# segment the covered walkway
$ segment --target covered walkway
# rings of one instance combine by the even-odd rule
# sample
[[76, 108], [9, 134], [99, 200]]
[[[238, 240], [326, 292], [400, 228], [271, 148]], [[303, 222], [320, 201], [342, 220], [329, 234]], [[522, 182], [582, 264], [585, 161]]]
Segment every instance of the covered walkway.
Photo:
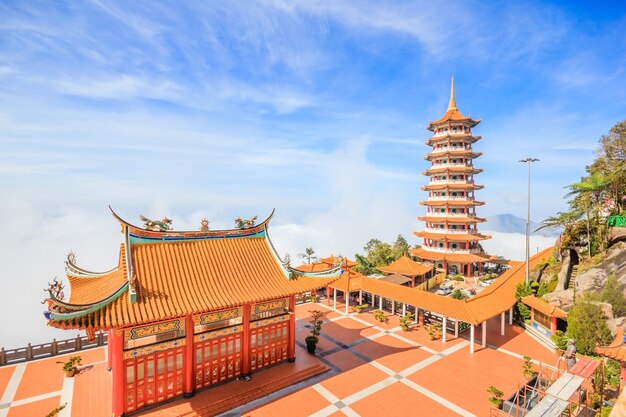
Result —
[[[392, 314], [400, 314], [404, 317], [408, 313], [413, 314], [414, 322], [424, 322], [426, 318], [442, 322], [442, 342], [446, 342], [448, 333], [452, 333], [457, 337], [460, 329], [470, 328], [470, 352], [474, 353], [474, 347], [476, 328], [480, 327], [482, 347], [487, 346], [487, 327], [484, 323], [493, 318], [500, 317], [500, 335], [505, 336], [505, 323], [512, 325], [513, 313], [512, 309], [516, 302], [515, 295], [516, 286], [525, 280], [525, 262], [511, 262], [511, 268], [494, 281], [491, 285], [479, 294], [469, 299], [460, 300], [363, 276], [349, 268], [345, 270], [340, 278], [328, 286], [333, 292], [333, 309], [337, 311], [337, 291], [344, 292], [345, 313], [349, 314], [352, 297], [358, 295], [352, 304], [362, 303], [364, 297], [370, 300], [371, 306], [383, 310], [386, 305]], [[530, 258], [530, 268], [533, 269], [536, 265], [549, 257], [552, 251], [552, 246]]]

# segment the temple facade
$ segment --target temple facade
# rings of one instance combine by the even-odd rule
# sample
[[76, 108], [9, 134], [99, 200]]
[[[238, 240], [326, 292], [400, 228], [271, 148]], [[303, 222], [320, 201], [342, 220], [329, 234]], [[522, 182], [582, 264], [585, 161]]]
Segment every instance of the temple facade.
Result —
[[281, 260], [275, 252], [268, 235], [269, 218], [257, 225], [247, 224], [238, 229], [189, 231], [151, 230], [134, 226], [114, 214], [121, 224], [124, 240], [121, 244], [117, 266], [107, 272], [93, 272], [77, 266], [74, 255], [68, 256], [66, 271], [71, 291], [67, 301], [58, 287], [49, 291], [47, 318], [50, 326], [66, 329], [84, 329], [92, 338], [96, 331], [108, 331], [108, 362], [112, 374], [113, 416], [120, 416], [180, 396], [190, 397], [197, 391], [240, 377], [244, 377], [269, 366], [295, 360], [295, 295], [325, 287], [341, 274], [339, 266], [320, 273], [297, 271]]
[[423, 239], [422, 247], [411, 251], [413, 255], [425, 260], [433, 261], [436, 267], [442, 269], [451, 274], [462, 274], [469, 277], [489, 258], [484, 252], [479, 242], [491, 237], [479, 233], [478, 224], [486, 220], [477, 216], [476, 207], [485, 204], [475, 199], [475, 191], [484, 187], [474, 183], [475, 175], [483, 171], [474, 167], [473, 160], [483, 154], [473, 151], [472, 146], [482, 137], [473, 135], [472, 129], [481, 122], [465, 116], [460, 113], [455, 102], [453, 78], [448, 108], [443, 117], [434, 122], [430, 122], [426, 129], [432, 132], [432, 136], [424, 143], [432, 148], [425, 158], [432, 165], [423, 174], [429, 178], [428, 184], [421, 188], [429, 193], [427, 199], [419, 203], [426, 207], [426, 215], [417, 218], [425, 223], [425, 229], [414, 234]]

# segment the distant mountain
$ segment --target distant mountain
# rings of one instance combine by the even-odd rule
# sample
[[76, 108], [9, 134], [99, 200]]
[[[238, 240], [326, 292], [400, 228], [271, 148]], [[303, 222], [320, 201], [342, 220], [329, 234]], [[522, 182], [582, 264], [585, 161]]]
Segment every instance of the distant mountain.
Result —
[[[480, 230], [508, 233], [517, 233], [526, 234], [526, 219], [515, 216], [511, 214], [499, 214], [497, 215], [487, 217], [487, 222], [479, 226]], [[552, 229], [544, 229], [534, 232], [541, 224], [531, 221], [530, 226], [531, 234], [547, 237], [555, 237], [559, 235], [561, 231]]]

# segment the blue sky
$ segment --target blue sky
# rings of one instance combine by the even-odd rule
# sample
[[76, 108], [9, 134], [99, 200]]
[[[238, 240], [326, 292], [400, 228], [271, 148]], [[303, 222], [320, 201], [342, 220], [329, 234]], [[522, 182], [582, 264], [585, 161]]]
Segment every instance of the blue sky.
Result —
[[0, 248], [8, 261], [3, 280], [21, 278], [34, 284], [1, 291], [19, 291], [27, 298], [47, 280], [63, 273], [62, 255], [72, 247], [86, 267], [109, 268], [116, 258], [119, 230], [107, 210], [109, 204], [133, 222], [140, 215], [173, 217], [175, 228], [197, 228], [200, 217], [208, 217], [214, 227], [230, 227], [235, 216], [265, 215], [276, 206], [272, 232], [280, 251], [295, 254], [312, 245], [323, 256], [329, 252], [353, 255], [370, 238], [392, 239], [416, 229], [426, 165], [425, 125], [445, 113], [451, 76], [455, 75], [457, 104], [462, 112], [484, 121], [474, 131], [484, 138], [474, 147], [485, 154], [474, 163], [485, 170], [476, 180], [486, 186], [477, 196], [488, 203], [478, 211], [485, 215], [509, 213], [525, 217], [526, 167], [516, 161], [529, 155], [542, 160], [533, 167], [533, 218], [538, 221], [565, 207], [563, 186], [578, 180], [591, 160], [598, 138], [626, 116], [626, 9], [622, 2], [422, 2], [330, 1], [126, 2], [105, 0], [77, 2], [4, 2], [0, 4], [0, 191], [4, 197], [0, 210], [4, 231]]

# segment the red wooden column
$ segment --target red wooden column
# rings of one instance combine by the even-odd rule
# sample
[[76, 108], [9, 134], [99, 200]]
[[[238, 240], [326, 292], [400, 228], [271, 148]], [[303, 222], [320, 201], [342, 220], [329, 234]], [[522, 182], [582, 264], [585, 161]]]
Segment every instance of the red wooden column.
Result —
[[107, 333], [107, 341], [108, 339], [107, 346], [108, 344], [107, 349], [108, 351], [107, 356], [107, 370], [110, 372], [112, 369], [113, 345], [114, 346], [113, 338], [112, 334], [114, 330], [108, 330]]
[[194, 394], [194, 377], [193, 379], [194, 371], [194, 324], [192, 315], [185, 316], [185, 332], [186, 338], [184, 367], [183, 382], [183, 394], [184, 398], [191, 398]]
[[555, 334], [555, 333], [557, 329], [557, 319], [556, 317], [552, 317], [551, 320], [551, 334]]
[[251, 358], [250, 333], [251, 304], [245, 304], [243, 307], [243, 319], [242, 323], [243, 327], [242, 354], [242, 376], [245, 377], [250, 375]]
[[287, 357], [289, 362], [295, 362], [295, 321], [296, 317], [295, 312], [295, 296], [291, 296], [289, 302], [289, 315], [290, 313], [289, 322], [289, 330], [288, 349], [288, 353]]
[[109, 341], [112, 355], [111, 361], [112, 373], [112, 412], [114, 417], [122, 416], [124, 412], [124, 400], [123, 396], [124, 392], [124, 376], [123, 353], [123, 331], [114, 329], [111, 329]]

